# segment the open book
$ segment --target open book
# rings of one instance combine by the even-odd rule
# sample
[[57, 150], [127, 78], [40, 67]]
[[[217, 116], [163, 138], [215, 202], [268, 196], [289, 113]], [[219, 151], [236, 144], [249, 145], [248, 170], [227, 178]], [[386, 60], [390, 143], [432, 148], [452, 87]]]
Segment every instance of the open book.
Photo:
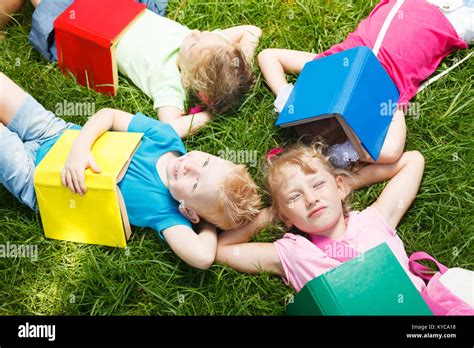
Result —
[[348, 138], [356, 149], [362, 160], [370, 158], [377, 161], [396, 108], [399, 97], [398, 89], [379, 61], [368, 47], [360, 46], [306, 63], [295, 84], [294, 88], [277, 120], [276, 125], [283, 127], [290, 127], [333, 117], [337, 119]]
[[56, 239], [125, 248], [131, 233], [131, 229], [124, 201], [118, 185], [124, 176], [132, 158], [140, 143], [143, 133], [123, 132], [114, 132], [110, 131], [103, 134], [96, 140], [91, 149], [92, 154], [102, 172], [96, 174], [90, 169], [85, 170], [85, 180], [87, 191], [84, 195], [73, 194], [68, 187], [63, 187], [61, 180], [61, 172], [75, 140], [79, 134], [80, 130], [66, 130], [35, 169], [34, 185], [43, 226], [46, 237]]
[[102, 0], [98, 1], [86, 0], [76, 0], [54, 22], [58, 56], [58, 63], [61, 70], [66, 74], [71, 73], [77, 80], [79, 84], [105, 94], [116, 95], [118, 88], [118, 70], [115, 58], [115, 48], [120, 38], [132, 24], [136, 20], [145, 12], [146, 6], [133, 0]]
[[288, 305], [285, 315], [432, 315], [431, 311], [405, 271], [387, 244], [385, 242], [377, 246], [308, 282], [295, 297], [293, 302]]

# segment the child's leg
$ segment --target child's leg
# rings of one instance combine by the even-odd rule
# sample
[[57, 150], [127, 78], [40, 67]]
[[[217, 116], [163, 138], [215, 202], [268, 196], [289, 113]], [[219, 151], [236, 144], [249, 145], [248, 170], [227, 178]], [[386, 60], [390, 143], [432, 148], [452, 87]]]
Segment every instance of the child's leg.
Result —
[[4, 74], [0, 73], [0, 122], [4, 125], [12, 132], [16, 133], [20, 139], [25, 143], [29, 142], [38, 147], [45, 142], [55, 137], [66, 129], [71, 128], [74, 124], [66, 122], [62, 119], [57, 117], [51, 112], [47, 110], [32, 97], [24, 91]]
[[36, 197], [33, 182], [36, 158], [38, 150], [43, 143], [60, 135], [64, 130], [72, 127], [73, 123], [67, 123], [47, 110], [6, 76], [0, 72], [0, 183], [19, 200], [33, 209], [37, 209]]
[[36, 9], [33, 13], [31, 30], [29, 36], [29, 40], [32, 46], [49, 61], [57, 61], [57, 54], [55, 37], [54, 32], [54, 20], [69, 7], [73, 2], [73, 0], [52, 0], [46, 1], [32, 0], [31, 2]]
[[[463, 4], [455, 6], [456, 4], [453, 2], [449, 7], [453, 7], [445, 9], [441, 6], [439, 7], [442, 13], [443, 12], [450, 23], [451, 23], [459, 37], [463, 40], [468, 44], [474, 43], [474, 1], [470, 0], [464, 0]], [[429, 1], [438, 6], [439, 1]], [[449, 0], [448, 3], [449, 6]]]
[[27, 94], [17, 85], [11, 80], [7, 76], [0, 72], [0, 121], [3, 125], [8, 126], [12, 118], [16, 113], [22, 104]]
[[6, 25], [9, 21], [11, 15], [19, 11], [23, 7], [24, 1], [25, 0], [3, 0], [1, 1], [0, 2], [0, 32], [4, 29]]
[[33, 183], [35, 166], [31, 147], [24, 144], [16, 133], [12, 132], [6, 127], [0, 124], [0, 183], [21, 202], [26, 205], [35, 210], [37, 209], [36, 197]]

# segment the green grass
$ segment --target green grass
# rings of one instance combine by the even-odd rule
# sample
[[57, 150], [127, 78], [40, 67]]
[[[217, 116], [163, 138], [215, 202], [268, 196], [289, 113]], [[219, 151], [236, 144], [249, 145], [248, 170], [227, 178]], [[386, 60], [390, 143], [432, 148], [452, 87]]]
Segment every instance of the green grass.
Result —
[[[35, 262], [27, 258], [0, 258], [0, 314], [5, 315], [108, 315], [274, 315], [282, 313], [292, 292], [279, 278], [268, 275], [256, 276], [241, 274], [221, 265], [214, 265], [207, 271], [192, 269], [171, 252], [152, 230], [135, 228], [127, 251], [117, 249], [45, 239], [39, 215], [18, 203], [5, 189], [0, 188], [0, 243], [38, 245], [38, 258]], [[425, 250], [450, 267], [460, 266], [473, 269], [474, 207], [472, 174], [474, 170], [473, 115], [473, 62], [472, 58], [416, 97], [420, 113], [419, 118], [408, 118], [407, 150], [418, 149], [426, 157], [426, 172], [417, 198], [397, 230], [409, 251]], [[170, 3], [168, 16], [192, 28], [205, 29], [223, 28], [239, 24], [255, 24], [264, 29], [260, 47], [280, 47], [319, 52], [342, 40], [375, 5], [377, 1], [357, 1], [352, 4], [344, 0], [332, 1], [303, 0], [299, 1], [238, 0], [224, 1], [181, 0]], [[153, 116], [152, 102], [125, 78], [120, 79], [120, 94], [112, 99], [81, 87], [60, 73], [56, 64], [48, 64], [28, 43], [32, 8], [28, 6], [16, 18], [17, 22], [8, 27], [5, 40], [0, 45], [0, 69], [53, 112], [57, 102], [94, 102], [97, 110], [103, 107], [114, 107], [133, 113], [140, 111]], [[216, 154], [222, 149], [257, 150], [260, 157], [272, 147], [291, 143], [295, 138], [289, 133], [274, 127], [275, 114], [272, 110], [273, 97], [259, 74], [256, 86], [238, 112], [221, 117], [185, 142], [188, 149], [198, 149]], [[376, 185], [354, 194], [353, 207], [362, 210], [379, 195], [384, 185]], [[272, 241], [284, 232], [277, 227], [271, 227], [256, 237], [260, 241]], [[467, 50], [450, 55], [441, 65], [440, 71], [466, 55]], [[250, 169], [257, 182], [261, 185], [262, 175], [260, 167]], [[71, 116], [64, 119], [83, 125], [87, 118]]]

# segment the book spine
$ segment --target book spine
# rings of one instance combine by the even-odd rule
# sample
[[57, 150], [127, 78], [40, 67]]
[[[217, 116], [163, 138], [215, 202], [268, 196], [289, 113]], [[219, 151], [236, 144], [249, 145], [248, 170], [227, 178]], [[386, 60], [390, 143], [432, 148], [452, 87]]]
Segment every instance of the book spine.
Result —
[[349, 73], [346, 77], [339, 97], [334, 103], [334, 107], [335, 113], [342, 115], [345, 113], [347, 105], [349, 105], [349, 101], [352, 97], [354, 91], [358, 81], [361, 75], [362, 70], [367, 61], [367, 54], [365, 50], [359, 50], [354, 57], [352, 62], [348, 62], [349, 66], [346, 68], [350, 69]]

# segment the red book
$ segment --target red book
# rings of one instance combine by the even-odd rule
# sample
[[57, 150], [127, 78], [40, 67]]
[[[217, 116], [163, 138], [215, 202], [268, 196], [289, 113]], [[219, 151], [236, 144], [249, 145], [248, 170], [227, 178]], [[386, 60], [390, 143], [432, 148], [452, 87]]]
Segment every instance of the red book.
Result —
[[144, 13], [146, 6], [131, 0], [76, 0], [54, 21], [59, 67], [66, 74], [70, 73], [77, 79], [78, 83], [102, 93], [115, 95], [118, 89], [118, 75], [117, 66], [114, 55], [114, 49], [120, 38], [126, 31], [129, 26]]

